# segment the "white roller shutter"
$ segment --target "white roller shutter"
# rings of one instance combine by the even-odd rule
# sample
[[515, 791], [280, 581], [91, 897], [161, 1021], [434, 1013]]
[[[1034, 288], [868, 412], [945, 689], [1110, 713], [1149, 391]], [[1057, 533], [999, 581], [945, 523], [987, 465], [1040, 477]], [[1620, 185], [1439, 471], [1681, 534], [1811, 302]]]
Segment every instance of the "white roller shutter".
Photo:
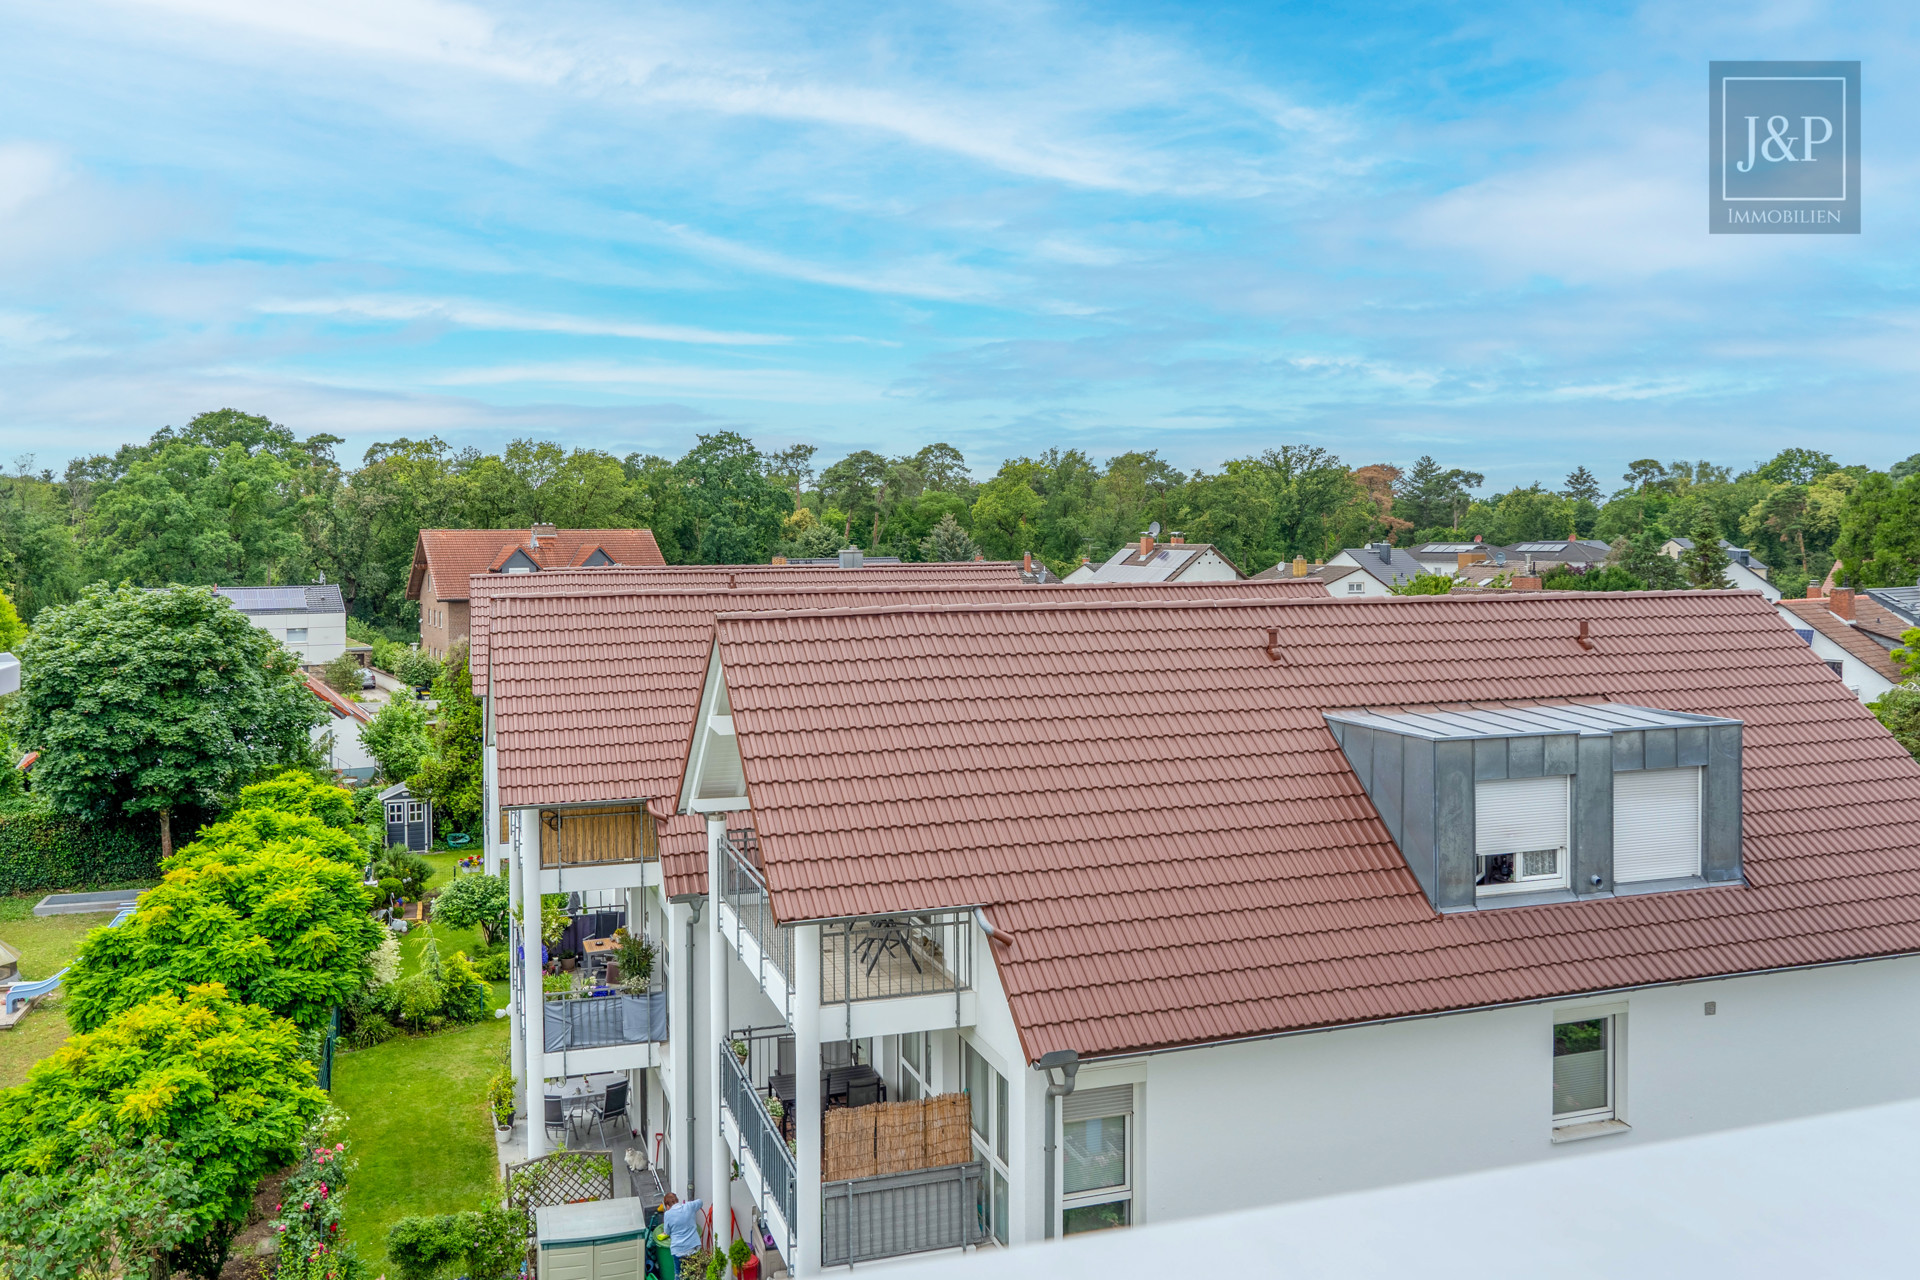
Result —
[[1561, 847], [1568, 843], [1568, 780], [1564, 775], [1538, 778], [1481, 781], [1476, 785], [1475, 804], [1476, 855], [1483, 856]]
[[1700, 869], [1700, 768], [1675, 768], [1616, 773], [1614, 777], [1614, 882], [1628, 883], [1699, 875]]

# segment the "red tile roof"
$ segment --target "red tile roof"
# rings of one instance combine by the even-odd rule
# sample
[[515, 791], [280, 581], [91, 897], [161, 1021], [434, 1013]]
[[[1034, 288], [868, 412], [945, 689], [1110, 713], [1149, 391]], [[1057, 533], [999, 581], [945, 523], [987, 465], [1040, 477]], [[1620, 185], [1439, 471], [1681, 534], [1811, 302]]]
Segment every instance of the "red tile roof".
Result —
[[306, 687], [336, 716], [353, 718], [363, 723], [371, 722], [371, 714], [361, 705], [355, 703], [335, 691], [318, 678], [310, 675], [305, 678]]
[[530, 529], [473, 530], [469, 529], [422, 529], [419, 534], [406, 598], [420, 599], [425, 576], [430, 570], [437, 598], [443, 601], [466, 599], [469, 576], [499, 568], [518, 549], [543, 570], [576, 565], [598, 547], [619, 565], [660, 566], [666, 564], [650, 529], [555, 529], [544, 525], [536, 548]]
[[[715, 615], [722, 610], [841, 608], [879, 600], [898, 605], [1041, 598], [1088, 599], [1201, 598], [1227, 591], [1264, 600], [1325, 595], [1319, 585], [1294, 583], [1097, 586], [1022, 586], [1012, 565], [1013, 582], [996, 585], [947, 584], [897, 572], [849, 571], [867, 576], [841, 585], [783, 590], [709, 588], [678, 590], [640, 585], [594, 592], [556, 593], [502, 589], [474, 597], [475, 693], [485, 697], [490, 664], [501, 806], [509, 807], [676, 797], [711, 647]], [[478, 624], [482, 599], [488, 604], [485, 633]]]
[[1900, 683], [1902, 676], [1888, 649], [1866, 634], [1831, 612], [1825, 599], [1799, 599], [1778, 601], [1778, 607], [1785, 610], [1865, 664], [1869, 669], [1895, 683]]
[[[716, 629], [762, 857], [777, 914], [788, 921], [976, 904], [1015, 941], [993, 953], [1029, 1058], [1056, 1049], [1113, 1054], [1680, 980], [1920, 951], [1920, 768], [1754, 593], [1683, 592], [1276, 602], [1041, 604], [720, 616]], [[1442, 915], [1431, 909], [1322, 720], [1326, 709], [1516, 700], [1623, 701], [1744, 721], [1744, 885]], [[1581, 621], [1590, 622], [1593, 652], [1575, 643]], [[1271, 629], [1283, 659], [1264, 656]]]

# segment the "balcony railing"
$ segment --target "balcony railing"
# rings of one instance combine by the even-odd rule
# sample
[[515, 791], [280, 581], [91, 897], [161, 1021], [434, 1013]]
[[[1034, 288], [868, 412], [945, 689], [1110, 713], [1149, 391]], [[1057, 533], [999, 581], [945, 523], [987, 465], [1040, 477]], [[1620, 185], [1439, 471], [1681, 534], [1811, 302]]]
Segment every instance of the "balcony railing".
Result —
[[734, 1120], [742, 1157], [750, 1157], [789, 1230], [796, 1229], [797, 1178], [794, 1158], [778, 1125], [771, 1118], [739, 1058], [728, 1043], [718, 1045], [718, 1078], [722, 1102]]
[[738, 957], [755, 970], [762, 989], [779, 1005], [790, 1023], [793, 1015], [793, 929], [779, 925], [773, 914], [764, 877], [759, 866], [757, 841], [751, 828], [728, 830], [725, 840], [721, 897], [733, 915], [735, 932], [731, 939]]
[[969, 988], [972, 962], [973, 923], [970, 912], [948, 911], [856, 919], [822, 926], [822, 1003], [827, 1004], [955, 992]]
[[661, 1043], [668, 1040], [667, 975], [663, 957], [657, 957], [645, 993], [593, 986], [574, 993], [544, 993], [544, 1051], [557, 1052], [638, 1043]]
[[973, 1163], [829, 1183], [823, 1186], [822, 1265], [848, 1265], [920, 1252], [975, 1246], [986, 1237], [980, 1205], [985, 1165]]

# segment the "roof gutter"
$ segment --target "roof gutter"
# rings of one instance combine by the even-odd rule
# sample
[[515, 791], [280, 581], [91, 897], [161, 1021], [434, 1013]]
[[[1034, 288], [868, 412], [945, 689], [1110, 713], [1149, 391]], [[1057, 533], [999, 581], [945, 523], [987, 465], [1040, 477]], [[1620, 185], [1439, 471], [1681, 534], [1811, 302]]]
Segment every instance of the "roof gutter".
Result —
[[1452, 1009], [1217, 1039], [1186, 1044], [1079, 1056], [1082, 1064], [1116, 1062], [1233, 1045], [1248, 1044], [1367, 1027], [1392, 1025], [1474, 1013], [1593, 999], [1642, 991], [1779, 974], [1808, 971], [1920, 957], [1920, 949], [1879, 955], [1639, 984]]

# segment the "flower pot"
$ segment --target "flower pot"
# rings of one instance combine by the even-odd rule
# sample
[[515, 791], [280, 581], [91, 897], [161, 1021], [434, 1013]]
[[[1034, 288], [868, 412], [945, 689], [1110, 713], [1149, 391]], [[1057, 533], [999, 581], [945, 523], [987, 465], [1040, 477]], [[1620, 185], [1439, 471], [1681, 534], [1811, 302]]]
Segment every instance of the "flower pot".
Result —
[[562, 959], [561, 963], [563, 971], [572, 972], [577, 969], [577, 960], [573, 957], [569, 956]]
[[496, 1126], [502, 1133], [512, 1129], [516, 1112], [509, 1110], [503, 1116], [496, 1114]]

